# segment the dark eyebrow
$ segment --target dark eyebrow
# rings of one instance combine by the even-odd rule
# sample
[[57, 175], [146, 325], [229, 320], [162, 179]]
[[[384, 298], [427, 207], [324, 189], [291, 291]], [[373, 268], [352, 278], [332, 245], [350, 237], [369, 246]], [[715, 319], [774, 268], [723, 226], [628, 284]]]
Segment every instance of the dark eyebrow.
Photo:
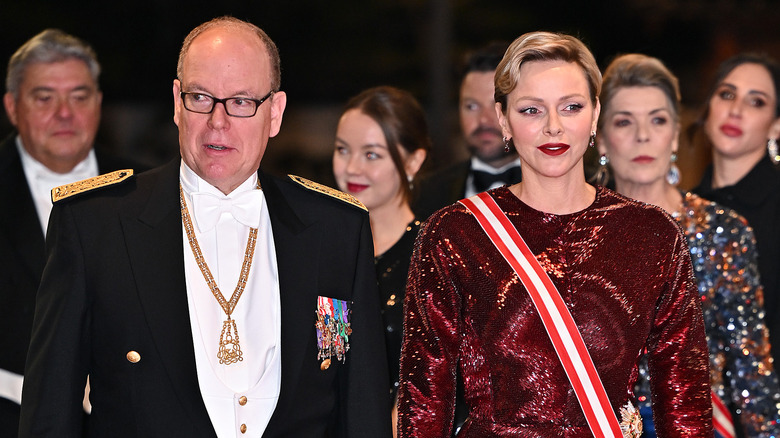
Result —
[[[368, 143], [370, 144], [365, 144], [360, 146], [361, 149], [377, 148], [386, 149], [390, 149], [386, 146], [381, 144], [375, 143]], [[338, 137], [336, 137], [336, 143], [340, 143], [348, 146], [350, 144], [349, 143]]]
[[655, 114], [662, 111], [666, 112], [670, 112], [670, 110], [668, 108], [664, 107], [660, 107], [649, 112], [650, 115]]
[[[771, 99], [772, 97], [770, 94], [761, 90], [757, 90], [751, 89], [752, 90], [748, 90], [748, 94], [757, 94], [766, 97], [767, 99]], [[738, 88], [734, 85], [729, 83], [724, 82], [720, 84], [732, 90], [736, 90]]]
[[[664, 107], [659, 107], [648, 112], [649, 115], [653, 115], [659, 112], [665, 112], [669, 113], [671, 112], [668, 108]], [[617, 115], [632, 116], [635, 114], [629, 111], [615, 111], [611, 114], [614, 116]]]

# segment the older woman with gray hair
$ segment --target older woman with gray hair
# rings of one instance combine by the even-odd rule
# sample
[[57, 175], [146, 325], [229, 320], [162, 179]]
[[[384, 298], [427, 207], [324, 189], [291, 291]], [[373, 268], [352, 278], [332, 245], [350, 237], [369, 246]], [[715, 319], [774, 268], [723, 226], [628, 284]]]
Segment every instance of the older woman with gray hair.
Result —
[[[765, 325], [755, 239], [745, 219], [732, 210], [690, 193], [682, 192], [674, 186], [680, 177], [675, 163], [678, 145], [680, 96], [677, 79], [658, 59], [640, 54], [627, 54], [616, 58], [605, 70], [601, 96], [602, 111], [599, 123], [598, 147], [603, 170], [607, 160], [612, 168], [617, 191], [629, 197], [661, 207], [675, 219], [683, 230], [690, 250], [704, 318], [710, 356], [710, 382], [713, 394], [714, 430], [748, 437], [780, 436], [779, 387], [772, 363], [767, 329]], [[645, 436], [654, 437], [651, 403], [656, 395], [652, 393], [647, 363], [640, 370], [637, 394], [645, 422]]]

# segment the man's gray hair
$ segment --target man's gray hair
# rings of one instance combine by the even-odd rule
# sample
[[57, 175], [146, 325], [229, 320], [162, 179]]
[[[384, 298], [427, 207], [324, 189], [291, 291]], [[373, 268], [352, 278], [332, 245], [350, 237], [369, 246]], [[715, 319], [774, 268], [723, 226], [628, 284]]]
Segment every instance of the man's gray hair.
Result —
[[46, 29], [23, 44], [11, 57], [9, 61], [6, 80], [6, 90], [17, 99], [20, 86], [23, 81], [26, 68], [30, 65], [36, 63], [52, 63], [75, 59], [80, 60], [86, 64], [95, 83], [99, 87], [98, 82], [100, 67], [95, 53], [91, 46], [82, 40], [58, 29]]

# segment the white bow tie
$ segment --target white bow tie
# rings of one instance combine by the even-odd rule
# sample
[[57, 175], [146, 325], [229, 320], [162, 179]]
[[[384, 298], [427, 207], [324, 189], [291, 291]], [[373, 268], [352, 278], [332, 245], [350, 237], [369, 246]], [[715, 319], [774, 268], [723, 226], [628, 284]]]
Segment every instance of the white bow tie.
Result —
[[216, 226], [223, 212], [229, 213], [239, 222], [252, 228], [258, 228], [260, 223], [260, 215], [262, 208], [262, 190], [250, 190], [228, 198], [223, 198], [213, 194], [204, 192], [197, 192], [192, 194], [192, 201], [194, 214], [196, 223], [200, 232], [207, 232]]
[[34, 177], [44, 185], [52, 186], [50, 188], [86, 179], [92, 176], [88, 168], [85, 167], [81, 169], [77, 168], [66, 174], [58, 174], [47, 169], [37, 169]]

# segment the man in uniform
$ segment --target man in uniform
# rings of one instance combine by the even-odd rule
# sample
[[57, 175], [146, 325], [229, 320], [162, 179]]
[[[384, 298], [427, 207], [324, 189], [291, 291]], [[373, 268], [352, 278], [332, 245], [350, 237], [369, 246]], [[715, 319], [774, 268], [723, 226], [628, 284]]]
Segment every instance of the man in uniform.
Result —
[[101, 172], [133, 167], [132, 163], [115, 159], [93, 148], [100, 117], [102, 95], [97, 84], [100, 68], [93, 49], [80, 39], [55, 29], [47, 29], [26, 42], [11, 57], [8, 66], [4, 104], [7, 115], [17, 130], [0, 143], [0, 185], [5, 188], [0, 193], [0, 438], [16, 437], [18, 432], [22, 383], [32, 324], [36, 295], [45, 262], [44, 238], [52, 205], [50, 192], [53, 187], [96, 176]]
[[173, 86], [174, 120], [178, 127], [181, 159], [135, 177], [120, 171], [82, 184], [55, 188], [55, 204], [47, 244], [49, 258], [39, 292], [24, 390], [20, 437], [74, 437], [81, 434], [79, 384], [90, 374], [92, 411], [87, 436], [136, 437], [166, 436], [199, 437], [389, 437], [389, 406], [386, 399], [386, 362], [367, 211], [357, 202], [325, 187], [296, 177], [277, 179], [258, 170], [268, 139], [279, 132], [287, 97], [280, 89], [279, 51], [267, 35], [253, 24], [224, 16], [195, 28], [184, 41]]

